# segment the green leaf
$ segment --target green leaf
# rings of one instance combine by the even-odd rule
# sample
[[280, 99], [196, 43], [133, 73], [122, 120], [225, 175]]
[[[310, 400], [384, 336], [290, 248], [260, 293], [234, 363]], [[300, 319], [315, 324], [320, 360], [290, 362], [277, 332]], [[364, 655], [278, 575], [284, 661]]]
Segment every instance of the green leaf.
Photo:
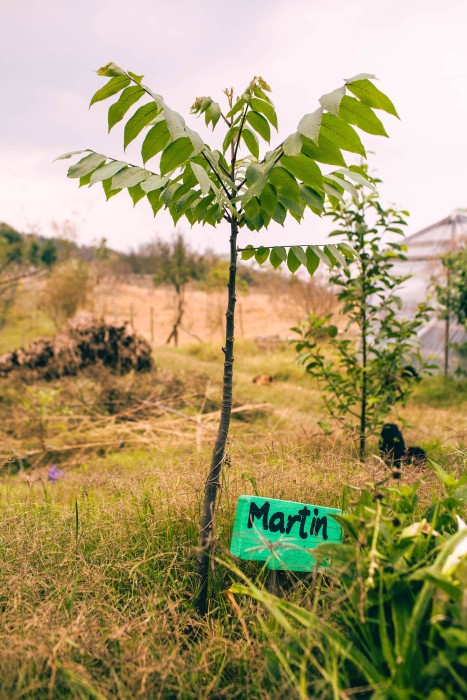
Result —
[[143, 75], [138, 75], [130, 71], [128, 71], [128, 74], [136, 83], [141, 84], [142, 81], [144, 77]]
[[281, 246], [274, 246], [273, 250], [277, 256], [282, 262], [286, 262], [287, 258], [287, 252], [285, 248]]
[[122, 68], [121, 68], [113, 62], [110, 62], [105, 65], [96, 71], [97, 75], [102, 76], [111, 77], [124, 75], [125, 73]]
[[79, 178], [79, 187], [90, 185], [91, 175], [92, 173], [90, 172], [85, 175]]
[[127, 145], [136, 138], [143, 128], [157, 116], [160, 112], [159, 108], [153, 103], [151, 102], [139, 107], [126, 124], [124, 130], [124, 149], [126, 149]]
[[304, 139], [301, 152], [316, 161], [323, 163], [334, 165], [339, 165], [346, 166], [345, 160], [339, 148], [325, 137], [322, 133], [319, 135], [318, 146], [308, 139]]
[[255, 257], [256, 261], [261, 265], [268, 259], [269, 255], [269, 248], [263, 247], [265, 246], [261, 246], [256, 250]]
[[132, 199], [134, 206], [136, 206], [137, 202], [144, 198], [146, 194], [139, 184], [136, 184], [136, 185], [128, 188], [128, 191]]
[[140, 183], [151, 173], [142, 168], [136, 167], [128, 167], [117, 173], [112, 179], [112, 189], [128, 188]]
[[259, 113], [254, 111], [248, 111], [246, 119], [251, 126], [265, 141], [270, 142], [271, 134], [270, 127], [268, 122], [266, 118]]
[[177, 112], [166, 106], [165, 106], [163, 110], [163, 115], [167, 125], [169, 131], [173, 140], [176, 140], [186, 135], [185, 130], [185, 121], [181, 115]]
[[308, 207], [317, 214], [320, 215], [324, 210], [324, 196], [311, 188], [304, 185], [300, 185], [300, 191], [301, 197]]
[[296, 156], [283, 156], [281, 160], [282, 166], [299, 180], [301, 180], [305, 184], [315, 188], [322, 189], [323, 185], [323, 180], [321, 172], [315, 161], [303, 154], [300, 154]]
[[309, 274], [313, 276], [315, 272], [319, 265], [319, 258], [314, 251], [309, 245], [306, 250], [306, 267]]
[[337, 246], [346, 257], [347, 259], [352, 260], [360, 258], [357, 252], [351, 245], [346, 242], [341, 242], [343, 243], [338, 243]]
[[[263, 82], [262, 86], [261, 88], [257, 83], [254, 87], [253, 92], [255, 96], [259, 98], [272, 104], [271, 100], [264, 90], [266, 90], [267, 91], [271, 91], [270, 87], [268, 86]], [[265, 89], [263, 90], [262, 87]]]
[[113, 77], [101, 88], [94, 94], [90, 102], [89, 108], [95, 103], [106, 99], [116, 94], [128, 86], [132, 82], [126, 75], [119, 75], [114, 77]]
[[318, 139], [322, 123], [323, 113], [322, 108], [318, 108], [315, 112], [304, 115], [300, 121], [297, 128], [298, 132], [305, 136], [314, 142], [318, 142]]
[[288, 253], [287, 260], [287, 264], [288, 268], [294, 275], [301, 265], [301, 263], [299, 259], [295, 254], [293, 249], [291, 248]]
[[185, 126], [184, 132], [190, 140], [196, 153], [200, 153], [205, 147], [205, 145], [199, 134], [190, 128]]
[[263, 114], [274, 127], [277, 132], [278, 126], [278, 122], [276, 113], [274, 108], [271, 103], [259, 98], [252, 97], [249, 102], [252, 108], [257, 112]]
[[340, 109], [340, 117], [348, 123], [353, 124], [368, 133], [376, 135], [388, 136], [381, 121], [369, 106], [352, 97], [344, 96], [342, 99]]
[[236, 136], [239, 130], [239, 126], [233, 126], [227, 131], [224, 139], [222, 148], [224, 153], [226, 152], [229, 146], [233, 140]]
[[[299, 154], [301, 150], [303, 142], [303, 138], [301, 134], [297, 131], [287, 137], [284, 142], [282, 148], [285, 156], [294, 156]], [[310, 140], [309, 143], [313, 143]]]
[[110, 178], [107, 180], [102, 181], [102, 185], [105, 193], [106, 199], [107, 201], [112, 197], [118, 194], [122, 190], [112, 190], [112, 179]]
[[189, 190], [182, 195], [174, 204], [170, 206], [170, 213], [173, 219], [175, 226], [186, 211], [194, 201], [199, 199], [198, 195], [199, 193], [193, 190]]
[[265, 163], [260, 164], [258, 163], [251, 163], [248, 167], [246, 173], [247, 182], [251, 182], [251, 184], [241, 198], [242, 206], [244, 206], [255, 196], [260, 196], [267, 183], [272, 167], [272, 166]]
[[167, 128], [166, 122], [162, 120], [154, 125], [148, 132], [143, 142], [141, 151], [143, 162], [145, 163], [165, 148], [170, 140], [170, 134]]
[[253, 198], [244, 206], [244, 210], [246, 215], [249, 219], [252, 219], [256, 217], [260, 212], [260, 206], [258, 202], [255, 198]]
[[302, 265], [306, 265], [307, 264], [307, 260], [305, 251], [299, 246], [293, 246], [289, 249], [294, 253], [295, 257], [299, 260]]
[[95, 153], [90, 154], [68, 169], [67, 176], [71, 178], [80, 178], [94, 171], [100, 165], [106, 161], [106, 157], [101, 154]]
[[118, 172], [129, 165], [125, 162], [121, 161], [113, 161], [104, 165], [103, 165], [93, 172], [90, 180], [90, 184], [91, 184], [111, 178]]
[[206, 223], [215, 227], [216, 227], [219, 222], [222, 218], [222, 210], [217, 203], [207, 210], [203, 223], [203, 225]]
[[376, 192], [376, 188], [372, 181], [370, 180], [368, 176], [363, 175], [353, 169], [356, 166], [352, 166], [349, 168], [343, 168], [339, 170], [335, 171], [335, 173], [341, 173], [351, 179], [355, 181], [356, 183], [366, 187]]
[[166, 205], [171, 206], [177, 202], [186, 192], [190, 190], [191, 186], [189, 182], [180, 184], [180, 182], [174, 181], [167, 186], [161, 194], [162, 199]]
[[162, 96], [154, 92], [146, 86], [143, 86], [146, 93], [150, 95], [160, 110], [164, 110], [166, 107], [164, 100]]
[[120, 96], [116, 103], [115, 103], [109, 108], [108, 115], [108, 131], [110, 132], [114, 125], [121, 121], [129, 108], [143, 96], [144, 91], [138, 84], [125, 89]]
[[348, 79], [344, 79], [346, 84], [346, 85], [350, 85], [352, 83], [356, 81], [369, 79], [371, 80], [376, 79], [376, 75], [367, 73], [362, 73], [354, 76]]
[[64, 159], [68, 159], [74, 155], [77, 155], [85, 152], [89, 152], [89, 149], [82, 149], [80, 150], [79, 150], [68, 152], [62, 155], [61, 155], [54, 159], [54, 162], [60, 160]]
[[278, 202], [276, 209], [273, 216], [272, 217], [276, 222], [283, 226], [284, 222], [286, 218], [287, 212], [285, 208], [282, 204]]
[[207, 209], [208, 209], [214, 199], [214, 194], [210, 194], [207, 196], [202, 198], [201, 200], [194, 208], [193, 214], [196, 221], [204, 221]]
[[317, 256], [328, 268], [332, 269], [333, 265], [332, 261], [330, 259], [322, 249], [317, 246], [309, 246], [310, 248]]
[[172, 171], [187, 161], [194, 152], [193, 144], [188, 137], [181, 137], [169, 144], [162, 153], [160, 164], [160, 171], [162, 175]]
[[266, 184], [263, 190], [260, 195], [259, 199], [261, 208], [271, 217], [273, 216], [277, 205], [277, 195], [274, 189], [270, 184]]
[[343, 98], [346, 92], [345, 86], [338, 88], [332, 92], [322, 95], [319, 101], [323, 109], [339, 117], [339, 110], [342, 98]]
[[332, 184], [336, 183], [338, 185], [348, 192], [356, 201], [358, 198], [358, 191], [355, 186], [348, 182], [342, 177], [337, 176], [331, 173], [326, 175], [326, 181], [331, 180]]
[[256, 251], [254, 247], [250, 244], [246, 246], [246, 248], [242, 251], [241, 256], [242, 260], [246, 260], [250, 259], [255, 256]]
[[334, 115], [326, 113], [322, 117], [321, 135], [342, 149], [351, 152], [361, 155], [366, 157], [366, 153], [363, 145], [356, 131], [347, 123]]
[[[276, 269], [281, 265], [284, 260], [284, 259], [279, 256], [277, 252], [277, 248], [273, 248], [270, 253], [270, 262], [272, 266]], [[287, 257], [288, 256], [285, 253], [285, 255], [285, 261]], [[284, 251], [285, 252], [285, 248]]]
[[296, 201], [288, 198], [282, 195], [279, 195], [279, 201], [286, 209], [299, 223], [303, 217], [304, 212], [305, 208], [305, 204], [302, 200]]
[[212, 101], [205, 113], [205, 122], [207, 126], [211, 121], [212, 125], [213, 131], [218, 122], [221, 116], [221, 110], [220, 106], [216, 101]]
[[325, 193], [333, 205], [336, 206], [339, 201], [343, 199], [343, 195], [344, 191], [343, 188], [339, 188], [336, 184], [336, 186], [332, 185], [325, 181], [324, 186]]
[[271, 172], [269, 178], [269, 183], [273, 185], [276, 191], [285, 197], [298, 203], [300, 200], [300, 192], [298, 184], [292, 174], [286, 169], [280, 166], [275, 166]]
[[245, 100], [243, 98], [239, 98], [232, 108], [227, 114], [226, 117], [229, 118], [233, 117], [237, 113], [242, 110], [245, 104]]
[[247, 128], [243, 128], [241, 135], [244, 141], [246, 146], [252, 155], [257, 159], [259, 158], [259, 143], [256, 134]]
[[200, 186], [201, 190], [204, 195], [208, 194], [213, 184], [208, 174], [204, 168], [198, 164], [192, 162], [191, 167], [196, 178]]
[[395, 108], [391, 100], [372, 83], [367, 79], [354, 80], [348, 83], [348, 89], [363, 103], [373, 108], [382, 110], [398, 118], [399, 117]]
[[143, 190], [147, 193], [160, 189], [162, 189], [166, 185], [168, 181], [168, 177], [163, 177], [159, 175], [152, 175], [142, 182], [141, 186]]
[[150, 204], [153, 211], [155, 217], [158, 212], [162, 208], [164, 204], [161, 198], [161, 192], [157, 191], [152, 191], [147, 194], [147, 198]]
[[344, 267], [347, 267], [346, 256], [339, 250], [337, 246], [332, 244], [329, 244], [324, 247], [324, 251], [329, 255], [329, 254], [335, 259], [337, 263]]

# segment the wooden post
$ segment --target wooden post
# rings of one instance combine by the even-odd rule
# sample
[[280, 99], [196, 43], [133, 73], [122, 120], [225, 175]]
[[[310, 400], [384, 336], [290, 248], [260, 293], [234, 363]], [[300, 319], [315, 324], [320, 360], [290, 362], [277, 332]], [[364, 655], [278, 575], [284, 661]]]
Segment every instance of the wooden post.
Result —
[[150, 310], [150, 336], [151, 344], [154, 344], [154, 309], [151, 305]]

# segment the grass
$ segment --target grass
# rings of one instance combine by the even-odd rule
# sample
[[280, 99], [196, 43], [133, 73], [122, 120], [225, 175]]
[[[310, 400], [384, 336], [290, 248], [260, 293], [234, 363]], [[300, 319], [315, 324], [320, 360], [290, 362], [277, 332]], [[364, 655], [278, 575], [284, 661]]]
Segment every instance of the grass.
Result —
[[[177, 436], [155, 430], [164, 417], [145, 416], [138, 423], [112, 417], [107, 429], [120, 445], [59, 456], [50, 449], [72, 439], [84, 407], [95, 417], [82, 428], [92, 437], [98, 429], [98, 416], [91, 413], [107, 379], [103, 376], [71, 379], [54, 385], [14, 386], [0, 405], [3, 427], [17, 410], [14, 432], [24, 430], [23, 444], [37, 444], [37, 419], [45, 400], [47, 420], [46, 448], [40, 461], [14, 474], [3, 474], [0, 485], [0, 552], [0, 698], [92, 698], [249, 698], [256, 699], [294, 697], [289, 681], [270, 661], [266, 629], [271, 622], [252, 600], [233, 601], [223, 594], [235, 576], [225, 567], [217, 565], [212, 587], [212, 612], [206, 620], [198, 620], [192, 609], [197, 532], [203, 487], [214, 432], [205, 431], [198, 442], [192, 422], [182, 419], [176, 424]], [[371, 457], [363, 469], [339, 431], [324, 435], [316, 422], [324, 417], [318, 388], [294, 363], [292, 349], [262, 353], [252, 341], [242, 340], [236, 352], [235, 404], [269, 403], [269, 409], [234, 416], [216, 523], [216, 556], [226, 559], [237, 498], [243, 492], [340, 507], [344, 485], [362, 486], [387, 474], [379, 459]], [[219, 407], [222, 369], [219, 347], [199, 344], [177, 350], [164, 348], [157, 350], [158, 373], [137, 381], [131, 377], [113, 382], [112, 394], [129, 402], [154, 388], [165, 402], [176, 385], [179, 399], [170, 405], [193, 418], [205, 399], [211, 411]], [[437, 379], [424, 380], [402, 415], [412, 427], [407, 429], [408, 444], [419, 444], [451, 470], [457, 467], [456, 445], [464, 443], [466, 384], [452, 386]], [[428, 503], [435, 484], [431, 471], [414, 468], [403, 475], [407, 484], [422, 479], [421, 504]], [[47, 468], [58, 459], [66, 475], [54, 485], [47, 481]], [[256, 374], [271, 374], [277, 380], [270, 386], [256, 386], [252, 380]], [[252, 578], [262, 582], [265, 574], [254, 564], [241, 565]], [[309, 587], [301, 582], [290, 594], [303, 601], [309, 594]], [[32, 404], [19, 409], [13, 397], [29, 395]], [[146, 438], [133, 445], [128, 439], [129, 431]], [[328, 689], [322, 684], [314, 697], [329, 697]], [[190, 390], [197, 395], [189, 400], [183, 398]]]

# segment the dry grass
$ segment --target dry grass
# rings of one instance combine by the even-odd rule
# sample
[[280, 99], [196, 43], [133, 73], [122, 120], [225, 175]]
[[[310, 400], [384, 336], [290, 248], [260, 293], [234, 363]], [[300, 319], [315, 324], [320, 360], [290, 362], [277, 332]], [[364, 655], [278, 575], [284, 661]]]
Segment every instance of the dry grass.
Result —
[[[152, 341], [155, 346], [164, 345], [171, 330], [176, 308], [173, 293], [170, 289], [117, 284], [113, 282], [109, 284], [102, 283], [95, 291], [94, 310], [108, 321], [133, 320], [133, 325], [146, 339], [151, 340], [151, 307], [154, 315], [154, 331]], [[290, 327], [303, 317], [303, 309], [298, 305], [284, 314], [283, 304], [268, 291], [252, 289], [248, 292], [239, 291], [237, 295], [237, 330], [239, 338], [278, 335], [283, 338], [288, 336]], [[226, 292], [222, 290], [208, 293], [200, 290], [191, 290], [186, 299], [186, 309], [181, 328], [180, 345], [192, 344], [194, 340], [203, 342], [218, 341], [222, 339], [225, 316]]]
[[[194, 567], [201, 496], [215, 423], [205, 415], [217, 413], [220, 400], [221, 356], [217, 341], [215, 345], [192, 344], [179, 350], [158, 349], [158, 373], [141, 379], [83, 376], [56, 383], [4, 387], [0, 407], [3, 453], [36, 451], [37, 458], [25, 455], [30, 467], [3, 476], [0, 485], [0, 529], [0, 698], [122, 698], [248, 698], [257, 699], [294, 697], [285, 677], [276, 675], [268, 663], [268, 644], [255, 604], [242, 599], [238, 608], [223, 594], [233, 576], [226, 567], [218, 566], [212, 584], [212, 613], [202, 622], [193, 613]], [[257, 411], [238, 411], [233, 421], [216, 522], [216, 552], [221, 559], [227, 555], [237, 496], [244, 492], [340, 507], [346, 484], [357, 487], [389, 476], [380, 459], [371, 457], [363, 469], [338, 429], [325, 436], [316, 421], [324, 418], [318, 388], [294, 365], [292, 349], [263, 353], [247, 338], [236, 349], [235, 405], [270, 404]], [[405, 431], [410, 444], [419, 444], [451, 470], [459, 469], [455, 446], [465, 440], [465, 389], [456, 393], [433, 380], [423, 383], [403, 415], [413, 426]], [[429, 468], [408, 470], [403, 479], [410, 483], [422, 479], [421, 506], [428, 502], [436, 483]], [[54, 485], [47, 481], [48, 466], [57, 460], [66, 475]], [[256, 386], [251, 380], [258, 373], [272, 374], [277, 380], [269, 386]], [[253, 577], [265, 578], [256, 564], [241, 565]], [[103, 443], [72, 451], [62, 448], [87, 442]]]

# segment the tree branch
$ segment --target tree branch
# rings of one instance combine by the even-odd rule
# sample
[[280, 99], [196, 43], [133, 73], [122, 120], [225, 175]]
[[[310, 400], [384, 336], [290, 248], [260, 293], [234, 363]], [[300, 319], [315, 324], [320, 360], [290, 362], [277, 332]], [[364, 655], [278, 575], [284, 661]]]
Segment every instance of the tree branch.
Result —
[[201, 154], [210, 167], [213, 173], [214, 173], [218, 180], [221, 186], [229, 200], [229, 202], [232, 198], [232, 195], [228, 190], [225, 185], [222, 179], [210, 161], [206, 156], [203, 149], [201, 152]]
[[238, 151], [242, 132], [246, 118], [249, 107], [246, 104], [245, 110], [243, 114], [239, 129], [235, 146], [232, 157], [232, 168], [236, 167], [235, 166]]

